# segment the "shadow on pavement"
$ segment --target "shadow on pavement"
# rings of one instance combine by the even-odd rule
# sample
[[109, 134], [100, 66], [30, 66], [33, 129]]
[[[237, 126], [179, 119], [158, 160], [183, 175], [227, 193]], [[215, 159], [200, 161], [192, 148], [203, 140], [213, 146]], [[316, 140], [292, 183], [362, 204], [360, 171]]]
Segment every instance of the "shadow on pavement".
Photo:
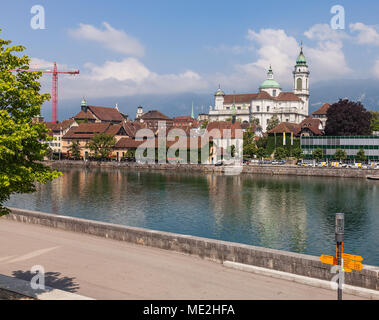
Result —
[[[51, 287], [55, 289], [58, 289], [69, 292], [76, 292], [80, 288], [79, 284], [75, 282], [75, 277], [71, 277], [61, 276], [61, 272], [47, 272], [44, 274], [45, 280], [45, 286]], [[13, 276], [19, 279], [30, 281], [36, 276], [36, 273], [32, 273], [28, 271], [17, 270], [12, 272]], [[47, 287], [46, 289], [40, 291], [50, 291]], [[38, 293], [39, 289], [34, 292]], [[38, 280], [37, 283], [38, 285]]]

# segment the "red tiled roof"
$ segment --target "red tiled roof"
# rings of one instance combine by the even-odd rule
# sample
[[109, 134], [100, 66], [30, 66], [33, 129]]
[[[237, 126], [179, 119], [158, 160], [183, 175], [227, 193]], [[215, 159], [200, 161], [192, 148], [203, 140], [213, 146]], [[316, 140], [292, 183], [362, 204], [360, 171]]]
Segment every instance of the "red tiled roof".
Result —
[[99, 119], [103, 121], [122, 121], [125, 119], [119, 111], [115, 108], [104, 107], [96, 106], [88, 106], [88, 109]]
[[237, 121], [234, 123], [231, 122], [233, 121], [214, 121], [208, 123], [206, 130], [208, 133], [212, 130], [215, 129], [219, 130], [221, 135], [221, 138], [225, 136], [223, 135], [228, 133], [226, 132], [223, 131], [226, 130], [231, 130], [231, 138], [235, 138], [236, 136], [236, 130], [242, 130], [241, 123]]
[[151, 110], [141, 116], [141, 119], [146, 120], [170, 120], [172, 119], [162, 113], [156, 110]]
[[80, 120], [88, 119], [92, 119], [94, 120], [96, 119], [90, 111], [89, 113], [87, 109], [87, 112], [85, 112], [82, 110], [72, 118]]
[[275, 100], [280, 101], [301, 101], [301, 99], [296, 95], [292, 92], [281, 92], [275, 99]]
[[64, 120], [61, 122], [45, 122], [45, 124], [48, 130], [48, 134], [52, 136], [54, 132], [58, 132], [63, 131], [69, 128], [75, 121], [76, 120], [70, 119], [68, 120]]
[[301, 101], [301, 99], [292, 92], [281, 92], [277, 97], [273, 97], [267, 92], [263, 90], [262, 89], [259, 93], [251, 94], [245, 94], [225, 95], [224, 98], [224, 103], [229, 104], [236, 102], [234, 103], [249, 103], [253, 100], [260, 100], [264, 99], [268, 100], [285, 101]]
[[323, 134], [319, 127], [321, 123], [320, 119], [308, 117], [302, 121], [299, 125], [298, 135], [303, 129], [308, 129], [316, 135], [321, 135]]
[[195, 121], [195, 119], [190, 116], [176, 116], [178, 117], [174, 117], [173, 120], [176, 121]]
[[269, 131], [268, 133], [281, 133], [286, 132], [284, 133], [289, 133], [293, 132], [296, 135], [299, 130], [299, 125], [295, 123], [286, 122], [282, 122], [274, 128]]
[[327, 103], [324, 103], [319, 109], [312, 113], [314, 115], [326, 115], [328, 110], [330, 107], [331, 106]]
[[64, 135], [62, 139], [90, 139], [95, 135], [101, 133], [105, 133], [109, 134], [113, 136], [121, 134], [120, 130], [123, 126], [118, 124], [113, 125], [110, 123], [83, 123], [76, 127], [73, 127]]
[[257, 94], [256, 93], [254, 94], [241, 94], [225, 95], [224, 98], [224, 103], [249, 103], [256, 98]]
[[131, 148], [136, 148], [145, 141], [138, 141], [131, 138], [122, 138], [116, 143], [115, 147], [116, 149]]

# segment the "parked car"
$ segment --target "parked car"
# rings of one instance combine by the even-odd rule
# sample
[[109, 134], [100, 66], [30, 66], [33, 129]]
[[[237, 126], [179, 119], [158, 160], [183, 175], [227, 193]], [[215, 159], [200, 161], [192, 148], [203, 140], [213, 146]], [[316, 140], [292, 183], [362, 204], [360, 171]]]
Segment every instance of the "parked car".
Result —
[[223, 161], [221, 160], [220, 160], [216, 162], [215, 165], [216, 166], [222, 166], [223, 165]]

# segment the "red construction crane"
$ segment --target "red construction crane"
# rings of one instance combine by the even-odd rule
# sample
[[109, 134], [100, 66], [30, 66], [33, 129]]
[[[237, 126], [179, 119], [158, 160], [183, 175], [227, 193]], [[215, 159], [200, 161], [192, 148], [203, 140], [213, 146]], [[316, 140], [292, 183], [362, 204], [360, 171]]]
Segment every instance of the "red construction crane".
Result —
[[14, 71], [35, 72], [49, 73], [53, 73], [52, 80], [52, 121], [55, 122], [57, 121], [58, 103], [58, 74], [68, 74], [75, 75], [80, 73], [79, 70], [67, 71], [58, 71], [56, 62], [54, 62], [54, 66], [53, 70], [49, 69], [31, 68], [24, 70], [18, 69], [20, 70], [11, 70]]

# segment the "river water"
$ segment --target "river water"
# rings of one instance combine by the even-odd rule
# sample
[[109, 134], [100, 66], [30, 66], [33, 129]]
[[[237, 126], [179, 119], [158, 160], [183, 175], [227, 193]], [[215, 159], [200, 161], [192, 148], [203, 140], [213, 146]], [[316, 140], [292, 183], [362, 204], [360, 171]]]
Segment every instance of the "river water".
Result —
[[37, 185], [37, 192], [31, 194], [13, 195], [7, 204], [8, 206], [145, 228], [192, 235], [314, 255], [326, 254], [335, 255], [334, 233], [336, 212], [345, 212], [345, 252], [363, 256], [363, 264], [379, 265], [379, 182], [361, 179], [251, 175], [227, 176], [213, 173], [207, 174], [166, 171], [136, 171], [125, 169], [63, 169], [63, 176], [46, 185]]

